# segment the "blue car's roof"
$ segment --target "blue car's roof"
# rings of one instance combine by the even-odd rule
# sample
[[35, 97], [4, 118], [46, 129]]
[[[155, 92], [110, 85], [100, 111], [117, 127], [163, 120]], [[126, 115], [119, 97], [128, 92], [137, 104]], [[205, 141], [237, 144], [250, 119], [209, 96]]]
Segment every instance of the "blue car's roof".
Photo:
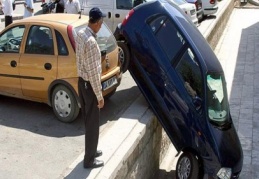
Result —
[[[202, 63], [205, 68], [204, 70], [206, 71], [215, 72], [223, 72], [221, 65], [218, 60], [215, 54], [206, 40], [195, 25], [193, 24], [191, 20], [186, 18], [186, 16], [182, 10], [177, 6], [169, 1], [165, 0], [156, 0], [152, 1], [148, 1], [148, 2], [138, 6], [134, 8], [135, 12], [137, 13], [141, 13], [141, 15], [137, 15], [139, 20], [140, 19], [142, 14], [147, 16], [148, 17], [152, 15], [153, 14], [168, 14], [172, 19], [178, 26], [178, 27], [189, 43], [193, 48], [195, 51], [197, 56], [198, 56], [200, 63]], [[149, 6], [151, 7], [146, 10], [150, 12], [142, 12], [145, 11], [145, 10], [141, 8], [145, 6]]]

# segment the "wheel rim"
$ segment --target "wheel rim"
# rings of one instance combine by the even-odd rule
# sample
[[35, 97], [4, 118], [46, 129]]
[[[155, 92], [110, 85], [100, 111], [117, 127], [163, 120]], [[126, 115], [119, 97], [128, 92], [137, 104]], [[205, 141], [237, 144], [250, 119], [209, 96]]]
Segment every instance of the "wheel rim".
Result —
[[191, 169], [191, 163], [189, 159], [190, 158], [184, 157], [183, 157], [179, 163], [178, 173], [178, 177], [181, 179], [187, 179], [189, 177]]
[[55, 97], [54, 102], [55, 108], [58, 114], [62, 117], [66, 117], [70, 114], [71, 110], [71, 100], [69, 96], [65, 91], [61, 90], [59, 91], [55, 94]]
[[124, 62], [124, 60], [125, 56], [123, 51], [121, 47], [118, 47], [119, 54], [118, 52], [119, 56], [119, 58], [121, 66], [123, 66]]

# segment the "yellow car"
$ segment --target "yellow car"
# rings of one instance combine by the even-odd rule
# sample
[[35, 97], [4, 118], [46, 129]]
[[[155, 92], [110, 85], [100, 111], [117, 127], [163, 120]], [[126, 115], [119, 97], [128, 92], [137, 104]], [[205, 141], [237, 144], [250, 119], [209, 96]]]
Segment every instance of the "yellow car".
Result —
[[[80, 108], [80, 104], [78, 99], [77, 86], [78, 77], [77, 75], [75, 45], [75, 35], [78, 30], [87, 26], [88, 20], [88, 16], [72, 14], [44, 14], [15, 21], [0, 33], [0, 94], [2, 95], [20, 98], [33, 101], [45, 103], [52, 106], [54, 112], [58, 119], [63, 122], [72, 122], [77, 118]], [[101, 28], [97, 35], [97, 41], [102, 53], [102, 87], [104, 96], [109, 97], [115, 92], [120, 83], [122, 76], [118, 59], [118, 49], [116, 41], [113, 35], [104, 22]]]

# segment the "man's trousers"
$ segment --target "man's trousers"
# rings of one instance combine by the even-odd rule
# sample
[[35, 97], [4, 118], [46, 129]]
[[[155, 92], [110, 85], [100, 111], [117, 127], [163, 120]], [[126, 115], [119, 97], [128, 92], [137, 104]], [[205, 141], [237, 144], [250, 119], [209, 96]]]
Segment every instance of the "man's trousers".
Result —
[[79, 78], [78, 83], [78, 88], [79, 96], [81, 107], [82, 116], [85, 123], [85, 152], [84, 163], [87, 164], [91, 164], [94, 160], [95, 154], [96, 154], [99, 136], [99, 122], [100, 112], [98, 106], [97, 108], [98, 102], [96, 96], [91, 86], [90, 82], [86, 81], [85, 81], [81, 78]]

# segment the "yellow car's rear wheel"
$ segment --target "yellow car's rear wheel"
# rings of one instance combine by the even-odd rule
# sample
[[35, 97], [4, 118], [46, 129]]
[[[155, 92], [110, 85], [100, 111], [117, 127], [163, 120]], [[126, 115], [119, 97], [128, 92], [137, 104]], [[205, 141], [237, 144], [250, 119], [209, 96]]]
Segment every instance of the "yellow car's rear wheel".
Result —
[[79, 113], [79, 107], [77, 103], [76, 99], [72, 92], [66, 86], [62, 85], [57, 85], [53, 91], [52, 96], [52, 107], [55, 114], [58, 119], [63, 122], [67, 122], [66, 123], [74, 121], [77, 117]]

